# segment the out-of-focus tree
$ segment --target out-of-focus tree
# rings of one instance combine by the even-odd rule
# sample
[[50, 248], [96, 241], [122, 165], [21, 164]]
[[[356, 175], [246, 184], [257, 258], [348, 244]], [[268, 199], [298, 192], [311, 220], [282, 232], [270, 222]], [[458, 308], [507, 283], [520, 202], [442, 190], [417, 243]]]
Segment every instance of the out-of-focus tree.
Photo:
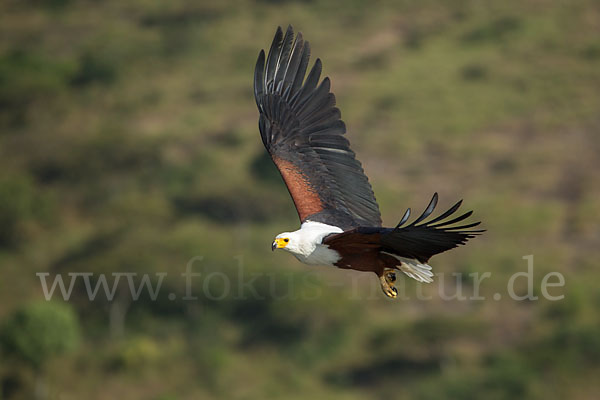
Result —
[[39, 302], [29, 304], [16, 311], [6, 319], [0, 328], [0, 345], [5, 356], [12, 358], [16, 362], [20, 362], [33, 370], [35, 374], [35, 399], [43, 399], [47, 397], [44, 379], [44, 367], [51, 358], [75, 349], [79, 342], [79, 325], [77, 317], [69, 305], [51, 302]]
[[32, 182], [25, 177], [16, 175], [14, 176], [4, 176], [0, 177], [0, 246], [6, 246], [13, 245], [23, 238], [23, 221], [31, 220], [35, 213], [35, 189]]

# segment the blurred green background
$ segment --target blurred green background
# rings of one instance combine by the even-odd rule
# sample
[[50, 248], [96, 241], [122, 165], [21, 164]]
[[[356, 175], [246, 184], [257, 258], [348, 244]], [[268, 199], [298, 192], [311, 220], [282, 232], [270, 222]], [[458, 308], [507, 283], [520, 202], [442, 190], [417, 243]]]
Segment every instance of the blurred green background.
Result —
[[[355, 1], [147, 1], [3, 0], [0, 7], [0, 399], [14, 399], [272, 399], [591, 399], [600, 397], [599, 239], [600, 97], [600, 4], [596, 1]], [[432, 258], [434, 269], [445, 277], [425, 286], [406, 279], [407, 300], [390, 301], [381, 293], [374, 277], [355, 272], [303, 266], [287, 253], [269, 251], [272, 238], [279, 232], [297, 229], [297, 216], [283, 184], [267, 158], [259, 138], [251, 78], [259, 50], [269, 46], [276, 27], [291, 24], [304, 34], [330, 77], [353, 147], [371, 180], [387, 226], [396, 224], [406, 207], [421, 211], [434, 191], [440, 192], [440, 211], [462, 197], [489, 231], [463, 248]], [[155, 302], [146, 293], [133, 302], [123, 281], [112, 302], [100, 293], [95, 301], [88, 300], [81, 280], [68, 301], [44, 301], [38, 272], [66, 275], [70, 272], [106, 273], [111, 283], [113, 272], [168, 273]], [[509, 276], [528, 267], [523, 255], [535, 255], [534, 293], [539, 296], [543, 275], [555, 270], [565, 275], [566, 285], [549, 291], [564, 300], [515, 301], [506, 296]], [[181, 274], [194, 256], [203, 256], [193, 267], [198, 273], [224, 273], [234, 294], [241, 270], [247, 278], [255, 276], [252, 295], [215, 300], [203, 291], [203, 285], [216, 295], [224, 291], [223, 280], [194, 278], [194, 301], [186, 301]], [[486, 301], [445, 300], [439, 290], [454, 294], [459, 283], [468, 295], [474, 285], [469, 273], [490, 271], [480, 290]], [[526, 292], [527, 281], [519, 279], [516, 291]], [[417, 289], [432, 299], [416, 299]], [[451, 273], [464, 274], [457, 283]]]

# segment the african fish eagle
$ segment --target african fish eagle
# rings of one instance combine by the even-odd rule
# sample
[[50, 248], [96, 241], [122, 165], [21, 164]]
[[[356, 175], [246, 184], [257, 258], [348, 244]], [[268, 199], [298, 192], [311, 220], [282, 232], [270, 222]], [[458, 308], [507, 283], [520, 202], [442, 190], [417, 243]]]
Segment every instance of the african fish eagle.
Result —
[[310, 54], [309, 45], [299, 32], [295, 38], [291, 25], [284, 35], [280, 26], [276, 32], [268, 56], [261, 50], [256, 65], [254, 77], [254, 94], [260, 114], [259, 127], [263, 143], [284, 180], [297, 210], [301, 223], [300, 230], [278, 234], [272, 244], [272, 249], [282, 249], [291, 253], [301, 262], [312, 265], [332, 265], [340, 268], [374, 272], [378, 276], [384, 293], [391, 298], [397, 297], [397, 290], [394, 286], [397, 270], [421, 282], [432, 282], [433, 273], [428, 261], [432, 256], [463, 244], [484, 230], [472, 230], [479, 222], [457, 225], [471, 215], [471, 211], [451, 219], [461, 204], [462, 200], [438, 217], [425, 221], [432, 213], [439, 199], [436, 192], [423, 213], [411, 223], [406, 225], [410, 215], [409, 208], [395, 228], [383, 228], [379, 208], [367, 177], [344, 135], [346, 128], [330, 88], [330, 80], [326, 77], [319, 83], [322, 66], [318, 58], [305, 80]]

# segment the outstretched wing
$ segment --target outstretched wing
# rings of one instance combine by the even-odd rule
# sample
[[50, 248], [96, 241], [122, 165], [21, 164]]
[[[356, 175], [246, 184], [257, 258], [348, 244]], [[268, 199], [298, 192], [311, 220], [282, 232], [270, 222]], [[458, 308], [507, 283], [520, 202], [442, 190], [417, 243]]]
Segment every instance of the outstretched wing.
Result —
[[462, 200], [441, 215], [427, 222], [422, 222], [431, 215], [437, 204], [438, 196], [436, 192], [425, 210], [415, 221], [404, 227], [410, 216], [410, 209], [407, 210], [400, 222], [395, 228], [381, 228], [359, 227], [343, 233], [329, 235], [322, 242], [341, 252], [356, 252], [362, 249], [375, 248], [385, 252], [409, 259], [415, 259], [423, 263], [427, 262], [433, 255], [438, 254], [464, 244], [469, 240], [485, 230], [473, 230], [480, 222], [456, 225], [471, 216], [472, 210], [454, 218], [450, 218], [458, 209], [462, 203]]
[[263, 143], [280, 172], [290, 193], [302, 222], [309, 220], [331, 224], [346, 229], [358, 226], [381, 226], [381, 217], [372, 189], [354, 152], [350, 149], [348, 140], [343, 136], [346, 130], [339, 109], [335, 107], [335, 96], [330, 91], [330, 82], [327, 77], [319, 83], [322, 66], [318, 58], [305, 81], [311, 48], [299, 32], [295, 38], [291, 25], [283, 36], [281, 28], [277, 30], [266, 61], [264, 51], [260, 52], [255, 69], [254, 84], [255, 97], [260, 114], [259, 127]]

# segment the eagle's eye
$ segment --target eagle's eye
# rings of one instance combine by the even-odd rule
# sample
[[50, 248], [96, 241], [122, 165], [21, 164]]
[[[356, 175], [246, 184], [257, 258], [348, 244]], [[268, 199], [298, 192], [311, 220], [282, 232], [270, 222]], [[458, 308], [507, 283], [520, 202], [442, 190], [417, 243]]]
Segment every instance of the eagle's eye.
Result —
[[285, 237], [284, 242], [288, 243], [286, 242], [289, 242], [289, 238], [286, 238]]

